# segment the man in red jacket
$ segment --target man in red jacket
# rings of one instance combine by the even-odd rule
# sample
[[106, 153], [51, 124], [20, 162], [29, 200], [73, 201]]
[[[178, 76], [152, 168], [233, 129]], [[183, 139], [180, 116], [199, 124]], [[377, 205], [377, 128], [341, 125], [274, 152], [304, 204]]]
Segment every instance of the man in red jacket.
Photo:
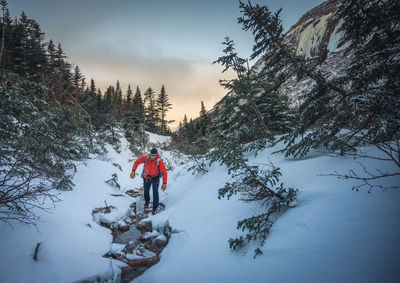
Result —
[[149, 191], [151, 186], [153, 191], [153, 215], [157, 213], [157, 209], [159, 204], [159, 195], [158, 193], [159, 181], [162, 174], [163, 181], [162, 190], [165, 191], [167, 183], [167, 172], [165, 166], [163, 162], [159, 156], [157, 149], [153, 148], [149, 155], [145, 155], [136, 160], [133, 166], [132, 171], [130, 175], [131, 179], [135, 177], [135, 171], [139, 164], [145, 163], [143, 171], [142, 176], [144, 180], [144, 191], [145, 205], [145, 209], [149, 207], [150, 197]]

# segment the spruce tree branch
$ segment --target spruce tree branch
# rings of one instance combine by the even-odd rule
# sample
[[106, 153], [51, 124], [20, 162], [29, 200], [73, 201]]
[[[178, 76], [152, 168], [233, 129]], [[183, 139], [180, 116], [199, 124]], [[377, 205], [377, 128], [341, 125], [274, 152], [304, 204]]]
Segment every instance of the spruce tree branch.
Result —
[[246, 169], [248, 173], [250, 173], [253, 178], [258, 185], [270, 193], [272, 197], [273, 196], [276, 197], [282, 200], [283, 200], [283, 197], [280, 195], [276, 193], [272, 190], [259, 181], [259, 177], [256, 175], [255, 174], [251, 169], [246, 163], [244, 160], [241, 160], [239, 161], [242, 166], [242, 167]]

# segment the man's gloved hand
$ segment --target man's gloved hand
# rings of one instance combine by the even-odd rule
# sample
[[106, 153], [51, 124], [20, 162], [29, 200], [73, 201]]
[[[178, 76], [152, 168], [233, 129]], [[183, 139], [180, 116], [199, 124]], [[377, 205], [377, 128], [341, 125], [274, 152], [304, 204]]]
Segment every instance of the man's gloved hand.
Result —
[[167, 184], [165, 183], [164, 182], [161, 188], [163, 192], [164, 190], [165, 192]]
[[130, 175], [130, 179], [131, 177], [133, 179], [135, 176], [135, 171], [132, 171]]

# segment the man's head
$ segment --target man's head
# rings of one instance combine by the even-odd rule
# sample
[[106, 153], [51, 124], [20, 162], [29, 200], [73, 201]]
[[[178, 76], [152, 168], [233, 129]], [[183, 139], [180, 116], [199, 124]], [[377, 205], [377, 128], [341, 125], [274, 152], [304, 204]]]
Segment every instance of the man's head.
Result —
[[153, 161], [157, 156], [157, 154], [158, 152], [156, 148], [152, 148], [154, 149], [151, 149], [150, 153], [150, 157]]

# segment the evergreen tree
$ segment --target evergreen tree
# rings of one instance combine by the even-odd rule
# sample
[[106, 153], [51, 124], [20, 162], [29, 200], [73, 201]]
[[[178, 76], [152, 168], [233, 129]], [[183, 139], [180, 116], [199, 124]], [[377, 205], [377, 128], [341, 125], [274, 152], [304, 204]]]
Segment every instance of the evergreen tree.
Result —
[[156, 101], [156, 108], [159, 113], [160, 113], [160, 121], [161, 133], [166, 135], [167, 131], [167, 126], [168, 124], [174, 122], [166, 120], [166, 115], [169, 110], [172, 109], [172, 105], [169, 101], [169, 97], [166, 93], [164, 85], [162, 85], [161, 91]]
[[205, 117], [207, 112], [204, 105], [203, 101], [201, 101], [201, 109], [199, 115], [200, 113], [200, 118], [204, 118]]
[[1, 0], [0, 5], [1, 3], [2, 9], [2, 13], [1, 32], [1, 37], [0, 56], [0, 65], [3, 69], [3, 73], [4, 75], [5, 68], [5, 64], [4, 60], [5, 60], [4, 56], [5, 50], [5, 40], [6, 22], [6, 11], [8, 10], [7, 7], [7, 3], [5, 0]]
[[6, 6], [7, 2], [2, 0], [2, 9], [3, 13], [1, 27], [1, 42], [2, 46], [1, 53], [2, 51], [1, 61], [1, 65], [3, 76], [5, 73], [6, 69], [12, 69], [13, 64], [14, 44], [15, 40], [13, 34], [13, 29], [12, 20], [9, 11]]
[[15, 41], [14, 56], [14, 64], [13, 69], [17, 74], [22, 75], [26, 75], [28, 67], [26, 63], [26, 51], [27, 32], [28, 20], [26, 15], [23, 11], [19, 19], [15, 18], [14, 29], [14, 37]]
[[95, 97], [93, 96], [95, 96], [97, 91], [96, 88], [95, 83], [93, 79], [91, 79], [90, 87], [89, 92], [90, 90], [91, 96]]
[[100, 88], [97, 89], [96, 100], [96, 107], [99, 112], [103, 114], [104, 114], [104, 106], [102, 93], [100, 89]]
[[205, 137], [206, 135], [207, 128], [209, 127], [210, 119], [208, 118], [206, 109], [204, 105], [203, 101], [201, 101], [201, 109], [199, 115], [200, 113], [199, 124], [199, 130], [201, 134], [202, 137]]
[[[73, 82], [73, 86], [78, 89], [80, 87], [80, 83], [83, 77], [83, 76], [78, 65], [76, 65], [74, 69]], [[50, 42], [49, 45], [48, 49], [50, 54]], [[50, 41], [51, 43], [53, 42], [51, 41]], [[53, 44], [52, 46], [54, 46]], [[54, 52], [54, 49], [53, 50]]]
[[183, 127], [187, 127], [188, 126], [188, 122], [186, 114], [184, 114], [183, 123]]
[[151, 87], [149, 87], [144, 94], [144, 102], [145, 112], [146, 128], [150, 130], [151, 131], [157, 131], [156, 126], [159, 120], [158, 115], [159, 114], [156, 105], [155, 93]]
[[240, 144], [256, 141], [259, 149], [267, 145], [266, 141], [274, 141], [274, 134], [278, 134], [272, 126], [272, 124], [285, 124], [285, 120], [289, 117], [283, 114], [275, 119], [266, 119], [271, 117], [271, 111], [276, 114], [277, 110], [273, 110], [277, 103], [281, 104], [280, 100], [285, 100], [285, 96], [276, 96], [276, 100], [270, 100], [268, 104], [266, 97], [270, 97], [270, 93], [263, 90], [263, 83], [254, 72], [247, 71], [247, 60], [239, 57], [236, 52], [233, 41], [228, 36], [223, 43], [225, 47], [223, 51], [226, 54], [213, 63], [219, 63], [225, 66], [224, 72], [231, 68], [236, 72], [237, 78], [230, 80], [221, 82], [222, 85], [229, 90], [228, 94], [216, 105], [218, 112], [210, 126], [211, 134], [216, 136], [210, 140], [217, 143], [221, 135], [234, 139]]
[[50, 97], [54, 95], [45, 85], [36, 82], [20, 78], [16, 75], [9, 73], [7, 79], [13, 83], [7, 84], [0, 84], [0, 122], [1, 126], [0, 145], [0, 197], [0, 219], [7, 221], [11, 219], [34, 225], [37, 220], [35, 209], [44, 209], [43, 204], [44, 199], [56, 200], [54, 189], [70, 190], [73, 186], [72, 179], [75, 166], [72, 161], [88, 158], [90, 130], [86, 115], [81, 109], [73, 107], [69, 109], [61, 104], [51, 104]]
[[126, 94], [126, 99], [125, 104], [129, 110], [130, 108], [131, 110], [132, 98], [132, 92], [130, 84], [129, 83]]
[[[243, 231], [247, 230], [247, 235], [229, 240], [230, 247], [234, 249], [241, 247], [245, 242], [257, 240], [263, 245], [275, 218], [288, 209], [296, 197], [296, 190], [292, 188], [286, 188], [278, 182], [281, 174], [279, 169], [272, 164], [254, 165], [250, 164], [245, 154], [254, 149], [258, 150], [266, 146], [270, 142], [275, 140], [274, 135], [281, 131], [288, 130], [276, 126], [289, 120], [289, 113], [279, 113], [275, 108], [277, 102], [282, 106], [288, 106], [285, 102], [286, 98], [277, 95], [276, 90], [282, 82], [279, 78], [278, 72], [270, 72], [265, 80], [260, 79], [258, 73], [250, 71], [246, 60], [237, 55], [233, 41], [227, 36], [224, 42], [224, 55], [213, 63], [221, 63], [225, 67], [224, 72], [230, 68], [236, 72], [237, 78], [222, 81], [222, 85], [230, 91], [216, 106], [216, 114], [210, 126], [210, 135], [208, 141], [214, 149], [205, 155], [210, 164], [215, 162], [226, 165], [232, 178], [232, 182], [228, 182], [219, 191], [219, 198], [225, 197], [229, 199], [232, 195], [240, 194], [244, 201], [262, 201], [265, 208], [264, 213], [239, 221], [237, 228]], [[261, 22], [267, 16], [274, 18], [271, 14], [258, 13], [255, 18]], [[255, 58], [264, 52], [254, 47], [251, 58]], [[256, 36], [255, 46], [261, 41], [265, 44], [270, 44]], [[255, 251], [255, 255], [262, 253], [258, 247]], [[282, 32], [278, 28], [276, 36]], [[197, 128], [201, 129], [201, 123], [198, 123]], [[240, 1], [241, 8], [245, 5]], [[249, 1], [249, 6], [253, 7]]]
[[55, 62], [56, 54], [54, 42], [53, 42], [51, 38], [49, 42], [47, 45], [47, 53], [46, 51], [47, 65], [46, 71], [49, 75], [55, 67]]
[[122, 91], [120, 85], [119, 80], [117, 80], [115, 91], [115, 104], [119, 106], [122, 105], [122, 99], [123, 101], [122, 95]]
[[[344, 105], [340, 105], [341, 113], [350, 110], [346, 115], [338, 115], [336, 122], [337, 126], [345, 124], [352, 129], [351, 133], [344, 134], [339, 136], [341, 142], [352, 148], [364, 142], [371, 144], [400, 140], [400, 95], [399, 73], [400, 67], [400, 39], [399, 35], [400, 29], [398, 25], [400, 21], [400, 1], [356, 0], [345, 1], [340, 10], [344, 20], [342, 29], [345, 33], [345, 38], [350, 44], [350, 48], [355, 51], [353, 59], [346, 72], [343, 85], [352, 85], [348, 90]], [[364, 137], [358, 137], [356, 133], [364, 129], [368, 131]], [[390, 148], [385, 147], [384, 152], [396, 151], [394, 147]], [[397, 160], [400, 160], [399, 149], [397, 145]], [[345, 117], [349, 118], [346, 122]]]
[[[307, 77], [313, 81], [313, 87], [302, 97], [297, 119], [299, 122], [291, 132], [283, 137], [287, 144], [286, 154], [298, 157], [306, 155], [311, 148], [322, 146], [332, 150], [339, 150], [343, 154], [349, 152], [357, 152], [357, 147], [364, 144], [373, 144], [386, 155], [385, 160], [393, 162], [400, 168], [399, 151], [400, 124], [398, 119], [400, 106], [398, 75], [400, 60], [398, 55], [400, 47], [398, 23], [400, 19], [400, 5], [399, 1], [359, 0], [347, 0], [342, 3], [337, 16], [344, 19], [342, 30], [351, 47], [347, 49], [347, 56], [353, 61], [348, 66], [344, 75], [340, 76], [318, 72], [314, 62], [296, 54], [284, 39], [279, 13], [273, 14], [267, 6], [239, 3], [243, 15], [238, 21], [243, 24], [244, 29], [252, 31], [255, 38], [252, 59], [262, 54], [265, 63], [261, 73], [268, 73], [275, 68], [297, 74], [298, 80]], [[400, 175], [399, 171], [389, 174], [378, 169], [377, 175], [366, 172], [369, 176], [365, 178], [355, 177], [366, 182], [391, 175]], [[354, 178], [351, 173], [347, 178]], [[373, 158], [373, 156], [360, 156]]]
[[[333, 150], [339, 150], [343, 154], [356, 148], [364, 143], [374, 144], [379, 148], [384, 148], [383, 152], [396, 152], [396, 148], [391, 145], [389, 141], [398, 140], [399, 134], [398, 112], [400, 101], [398, 97], [398, 80], [397, 71], [399, 67], [399, 58], [393, 54], [399, 53], [399, 45], [398, 28], [400, 5], [398, 1], [360, 0], [349, 0], [342, 3], [338, 16], [343, 17], [344, 23], [342, 27], [346, 38], [352, 45], [347, 49], [355, 52], [349, 57], [353, 60], [342, 77], [333, 76], [316, 72], [312, 61], [308, 61], [303, 57], [295, 55], [290, 47], [285, 43], [279, 18], [279, 14], [272, 14], [268, 7], [241, 3], [241, 7], [243, 15], [239, 20], [243, 25], [245, 30], [251, 30], [255, 36], [255, 40], [253, 57], [263, 54], [268, 54], [265, 59], [266, 63], [263, 72], [268, 72], [271, 66], [280, 65], [276, 62], [286, 62], [286, 69], [296, 74], [300, 78], [307, 77], [314, 81], [314, 87], [302, 97], [302, 103], [299, 108], [298, 119], [300, 123], [284, 139], [287, 143], [286, 154], [297, 157], [306, 155], [311, 148], [323, 146]], [[388, 154], [388, 160], [396, 160], [395, 156]]]
[[142, 130], [144, 127], [144, 106], [140, 90], [138, 86], [137, 87], [135, 94], [133, 98], [133, 104], [132, 119], [134, 126], [136, 130]]
[[85, 89], [86, 85], [86, 79], [84, 76], [81, 80], [80, 84], [80, 88], [83, 89]]
[[144, 106], [143, 101], [139, 87], [137, 86], [135, 94], [133, 98], [131, 110], [128, 110], [124, 127], [125, 129], [125, 138], [129, 141], [130, 145], [129, 147], [134, 155], [140, 155], [145, 149], [148, 143], [148, 138], [145, 132], [145, 123]]
[[113, 87], [111, 86], [109, 86], [106, 91], [104, 97], [104, 102], [105, 112], [110, 112], [112, 107], [112, 101], [113, 91]]
[[[59, 43], [57, 48], [56, 55], [56, 69], [59, 74], [61, 82], [63, 88], [67, 90], [70, 85], [71, 79], [71, 74], [70, 72], [71, 66], [66, 60], [66, 56], [62, 48], [60, 43]], [[83, 84], [81, 88], [84, 88]]]

